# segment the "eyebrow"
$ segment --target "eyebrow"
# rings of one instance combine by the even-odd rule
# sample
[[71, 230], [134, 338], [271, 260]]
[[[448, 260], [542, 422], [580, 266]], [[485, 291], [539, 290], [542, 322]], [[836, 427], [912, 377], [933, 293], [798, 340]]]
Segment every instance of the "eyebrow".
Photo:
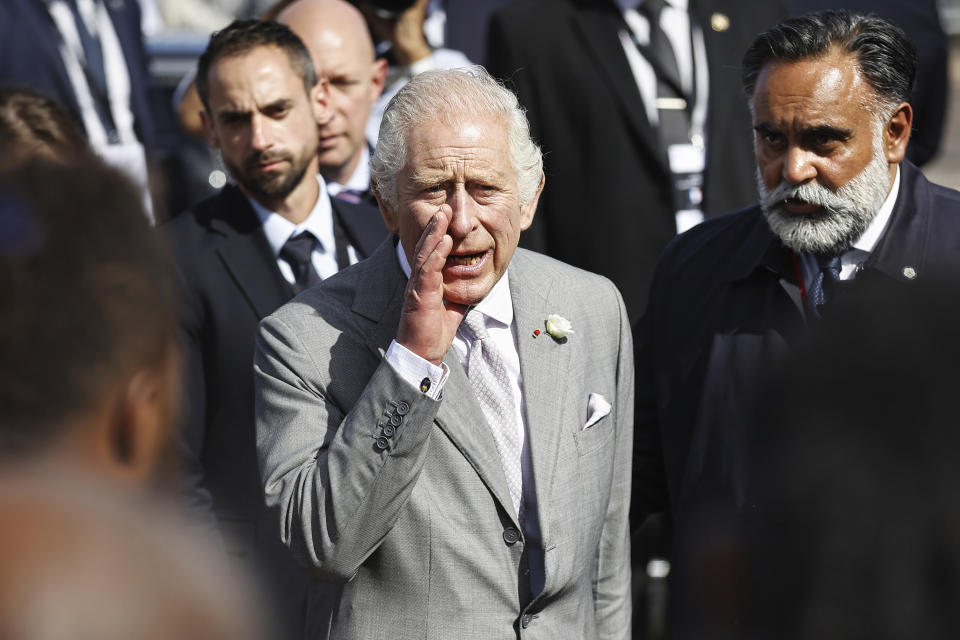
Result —
[[[840, 140], [846, 140], [853, 136], [853, 131], [849, 129], [827, 125], [817, 125], [801, 129], [798, 134], [802, 137], [816, 137], [820, 136]], [[778, 129], [769, 124], [764, 122], [756, 125], [753, 128], [756, 132], [762, 134], [779, 133]]]

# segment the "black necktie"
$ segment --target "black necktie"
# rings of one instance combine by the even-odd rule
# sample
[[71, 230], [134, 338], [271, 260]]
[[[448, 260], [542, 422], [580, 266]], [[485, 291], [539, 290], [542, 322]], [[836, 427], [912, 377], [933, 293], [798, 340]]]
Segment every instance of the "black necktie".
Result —
[[84, 70], [93, 95], [96, 108], [106, 131], [110, 134], [114, 129], [113, 121], [109, 106], [109, 96], [102, 50], [99, 39], [88, 29], [86, 21], [82, 18], [77, 5], [77, 0], [67, 0], [66, 3], [73, 15], [84, 56]]
[[665, 147], [675, 144], [688, 144], [690, 123], [689, 114], [690, 106], [683, 92], [678, 62], [673, 48], [667, 35], [660, 26], [660, 16], [665, 4], [665, 0], [645, 0], [637, 9], [649, 22], [649, 47], [636, 44], [655, 72], [657, 80], [658, 113], [660, 122], [659, 127], [661, 138]]
[[294, 290], [298, 293], [304, 289], [322, 280], [313, 267], [311, 257], [318, 241], [314, 235], [308, 231], [288, 239], [281, 249], [280, 256], [291, 266], [295, 279]]

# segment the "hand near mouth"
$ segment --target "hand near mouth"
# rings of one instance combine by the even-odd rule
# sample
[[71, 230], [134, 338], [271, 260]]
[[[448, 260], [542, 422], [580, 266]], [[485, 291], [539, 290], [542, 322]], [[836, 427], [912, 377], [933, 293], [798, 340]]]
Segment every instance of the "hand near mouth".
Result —
[[443, 275], [442, 270], [453, 247], [453, 239], [446, 233], [450, 218], [450, 212], [441, 207], [425, 228], [416, 246], [397, 334], [397, 342], [414, 353], [436, 365], [440, 365], [449, 348], [466, 311], [466, 306], [445, 301], [443, 295]]

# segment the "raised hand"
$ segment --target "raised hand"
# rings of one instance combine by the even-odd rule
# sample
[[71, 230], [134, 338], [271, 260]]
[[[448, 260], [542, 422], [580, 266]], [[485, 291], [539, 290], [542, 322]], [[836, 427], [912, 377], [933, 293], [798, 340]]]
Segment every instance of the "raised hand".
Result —
[[414, 353], [436, 365], [441, 363], [466, 312], [466, 306], [446, 301], [443, 294], [443, 270], [448, 256], [453, 247], [453, 241], [447, 230], [452, 214], [449, 205], [442, 205], [426, 226], [416, 246], [397, 335], [397, 342]]

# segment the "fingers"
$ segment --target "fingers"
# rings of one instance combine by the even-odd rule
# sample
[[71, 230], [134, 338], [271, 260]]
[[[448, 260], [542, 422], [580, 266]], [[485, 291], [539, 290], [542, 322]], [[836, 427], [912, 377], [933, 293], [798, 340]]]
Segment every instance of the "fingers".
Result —
[[[414, 264], [412, 270], [414, 275], [423, 270], [428, 261], [432, 262], [431, 266], [437, 269], [442, 267], [452, 247], [452, 239], [446, 233], [450, 219], [450, 215], [443, 207], [439, 207], [437, 211], [425, 228], [414, 250]], [[442, 256], [438, 267], [436, 261]]]

